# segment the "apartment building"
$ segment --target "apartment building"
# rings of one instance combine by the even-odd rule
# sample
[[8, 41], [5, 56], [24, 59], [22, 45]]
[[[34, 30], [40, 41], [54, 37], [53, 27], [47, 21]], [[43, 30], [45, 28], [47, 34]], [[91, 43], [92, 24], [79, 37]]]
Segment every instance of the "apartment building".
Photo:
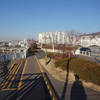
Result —
[[38, 39], [39, 37], [39, 43], [44, 44], [49, 44], [53, 43], [58, 44], [70, 44], [71, 43], [73, 45], [79, 45], [83, 47], [97, 46], [100, 47], [100, 32], [89, 34], [79, 35], [76, 37], [77, 36], [73, 36], [70, 40], [68, 36], [65, 32], [40, 32], [39, 35]]
[[58, 44], [66, 44], [68, 42], [68, 38], [66, 34], [64, 33], [66, 32], [40, 32], [38, 37], [39, 41], [38, 39], [39, 43], [44, 44], [53, 44], [51, 43]]
[[89, 48], [91, 51], [91, 56], [100, 56], [100, 32], [96, 32], [98, 33], [87, 34], [80, 36], [80, 39], [79, 39], [77, 44], [83, 47], [83, 48], [86, 47], [84, 48]]
[[96, 46], [100, 46], [100, 32], [97, 33], [89, 34], [81, 36], [80, 35], [80, 39], [77, 41], [81, 41], [79, 42], [81, 46], [85, 47]]

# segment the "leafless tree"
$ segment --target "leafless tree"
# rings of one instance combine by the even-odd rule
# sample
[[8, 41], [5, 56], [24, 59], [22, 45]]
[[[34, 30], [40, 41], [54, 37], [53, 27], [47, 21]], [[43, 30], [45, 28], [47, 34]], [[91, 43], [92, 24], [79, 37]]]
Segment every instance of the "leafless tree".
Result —
[[67, 37], [68, 41], [67, 44], [73, 47], [73, 49], [71, 52], [69, 52], [69, 58], [71, 53], [73, 51], [73, 52], [75, 55], [76, 47], [78, 44], [80, 37], [81, 33], [73, 29], [71, 30], [66, 30], [65, 32], [68, 38]]

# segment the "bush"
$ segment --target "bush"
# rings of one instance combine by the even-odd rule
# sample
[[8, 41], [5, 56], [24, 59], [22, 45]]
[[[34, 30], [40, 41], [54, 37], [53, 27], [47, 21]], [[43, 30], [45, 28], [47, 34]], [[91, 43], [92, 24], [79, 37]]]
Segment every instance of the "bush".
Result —
[[28, 50], [28, 54], [35, 54], [37, 51], [34, 49], [29, 48]]
[[[100, 64], [98, 64], [94, 62], [90, 61], [80, 58], [72, 58], [69, 65], [69, 69], [80, 76], [80, 78], [86, 81], [92, 82], [96, 84], [100, 85]], [[55, 65], [57, 66], [55, 67], [60, 67], [64, 70], [66, 70], [68, 58], [64, 58], [66, 59], [56, 60]]]
[[49, 52], [47, 53], [47, 57], [49, 57], [55, 59], [63, 59], [67, 57], [67, 54], [57, 53], [55, 53], [51, 52], [53, 53]]
[[55, 53], [52, 53], [48, 52], [47, 55], [47, 57], [54, 58]]

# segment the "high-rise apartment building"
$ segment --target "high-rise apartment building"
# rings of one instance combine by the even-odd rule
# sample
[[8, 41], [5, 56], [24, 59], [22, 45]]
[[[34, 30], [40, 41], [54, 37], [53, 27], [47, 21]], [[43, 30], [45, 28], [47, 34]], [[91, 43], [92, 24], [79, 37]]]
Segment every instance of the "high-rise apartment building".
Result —
[[58, 44], [66, 44], [68, 42], [68, 38], [66, 34], [64, 33], [66, 32], [40, 32], [39, 35], [39, 43], [46, 44], [53, 44], [51, 43]]

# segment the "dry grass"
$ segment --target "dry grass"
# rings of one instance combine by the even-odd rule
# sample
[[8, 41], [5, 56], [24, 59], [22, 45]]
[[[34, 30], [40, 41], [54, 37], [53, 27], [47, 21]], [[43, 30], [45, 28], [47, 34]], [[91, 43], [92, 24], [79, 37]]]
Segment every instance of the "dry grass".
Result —
[[[82, 79], [86, 81], [95, 83], [96, 84], [100, 85], [100, 64], [94, 63], [96, 62], [89, 61], [85, 59], [79, 58], [72, 58], [69, 65], [70, 70], [74, 72], [75, 73], [77, 73], [80, 77]], [[56, 67], [60, 67], [64, 70], [66, 70], [68, 58], [66, 58], [57, 60], [56, 61], [55, 63]]]

